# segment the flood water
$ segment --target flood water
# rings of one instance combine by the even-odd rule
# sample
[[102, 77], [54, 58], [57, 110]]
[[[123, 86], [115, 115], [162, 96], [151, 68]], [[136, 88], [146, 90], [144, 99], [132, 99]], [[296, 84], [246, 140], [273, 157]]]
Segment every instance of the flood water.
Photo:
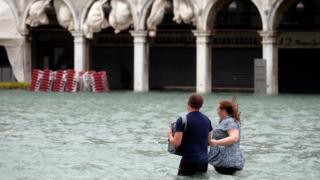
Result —
[[[46, 179], [88, 180], [93, 179], [176, 179], [177, 168], [179, 163], [179, 157], [167, 153], [167, 142], [166, 133], [168, 125], [185, 111], [185, 104], [189, 93], [175, 92], [153, 92], [149, 93], [115, 92], [101, 94], [85, 93], [74, 94], [66, 93], [34, 93], [18, 90], [0, 91], [0, 180], [23, 179], [41, 180]], [[242, 118], [242, 125], [243, 131], [241, 144], [246, 156], [245, 169], [234, 176], [224, 176], [217, 174], [211, 165], [206, 176], [197, 179], [319, 179], [320, 175], [320, 95], [295, 95], [261, 96], [250, 94], [240, 94], [239, 100]], [[205, 104], [202, 111], [210, 117], [212, 124], [216, 127], [218, 120], [215, 111], [216, 105], [219, 100], [232, 97], [232, 94], [222, 93], [216, 93], [205, 97]]]

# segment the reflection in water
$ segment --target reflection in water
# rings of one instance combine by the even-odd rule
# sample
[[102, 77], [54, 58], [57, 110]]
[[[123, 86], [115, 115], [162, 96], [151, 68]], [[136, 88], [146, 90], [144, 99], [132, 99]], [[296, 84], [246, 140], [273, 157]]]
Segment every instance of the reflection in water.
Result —
[[[154, 92], [145, 94], [128, 92], [113, 92], [105, 94], [96, 94], [82, 93], [78, 94], [32, 93], [24, 91], [0, 91], [0, 179], [145, 179], [180, 179], [175, 176], [179, 162], [179, 157], [167, 153], [166, 132], [169, 123], [175, 120], [177, 116], [185, 111], [185, 103], [189, 93], [164, 93]], [[293, 179], [317, 179], [320, 175], [320, 120], [320, 96], [284, 95], [274, 97], [240, 94], [239, 102], [242, 113], [242, 124], [243, 128], [242, 147], [245, 151], [246, 159], [245, 169], [234, 177], [223, 176], [216, 174], [211, 166], [209, 172], [205, 177], [197, 177], [197, 179], [237, 179], [241, 178], [250, 179], [278, 179], [279, 177]], [[219, 94], [205, 95], [205, 105], [203, 110], [211, 119], [215, 127], [218, 121], [215, 112], [216, 105], [219, 100], [231, 97], [233, 94]]]

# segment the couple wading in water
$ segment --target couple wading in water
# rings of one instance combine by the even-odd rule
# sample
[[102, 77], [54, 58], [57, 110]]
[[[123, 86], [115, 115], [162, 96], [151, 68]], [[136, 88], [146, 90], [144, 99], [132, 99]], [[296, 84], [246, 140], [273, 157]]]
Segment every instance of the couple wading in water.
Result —
[[[240, 137], [241, 131], [240, 120], [240, 116], [238, 112], [238, 106], [235, 102], [227, 100], [222, 101], [218, 103], [217, 113], [219, 117], [219, 124], [216, 128], [212, 128], [210, 119], [205, 115], [200, 112], [204, 100], [201, 95], [194, 93], [188, 98], [187, 108], [188, 114], [177, 119], [168, 130], [169, 147], [173, 147], [174, 151], [168, 150], [172, 153], [182, 156], [179, 167], [178, 174], [180, 176], [190, 176], [207, 173], [208, 167], [208, 163], [212, 165], [218, 173], [229, 175], [232, 175], [238, 171], [243, 169], [244, 163], [244, 156], [242, 151], [240, 148]], [[210, 147], [210, 151], [208, 152], [208, 146]]]

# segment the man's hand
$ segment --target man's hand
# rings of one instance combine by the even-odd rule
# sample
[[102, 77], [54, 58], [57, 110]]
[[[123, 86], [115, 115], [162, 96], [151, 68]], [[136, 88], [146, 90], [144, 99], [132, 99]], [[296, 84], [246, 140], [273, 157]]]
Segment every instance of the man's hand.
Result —
[[167, 133], [169, 142], [176, 146], [177, 147], [180, 145], [182, 140], [183, 134], [182, 132], [177, 132], [174, 134], [172, 133], [172, 129], [170, 128], [169, 127]]

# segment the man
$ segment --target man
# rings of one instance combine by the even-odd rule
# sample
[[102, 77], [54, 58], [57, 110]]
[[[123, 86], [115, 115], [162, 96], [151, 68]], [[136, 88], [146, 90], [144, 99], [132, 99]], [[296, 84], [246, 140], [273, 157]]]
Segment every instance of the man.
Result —
[[189, 97], [187, 105], [187, 109], [188, 113], [186, 117], [187, 117], [187, 128], [185, 129], [181, 117], [177, 120], [176, 125], [176, 130], [175, 134], [172, 134], [172, 130], [170, 127], [168, 130], [168, 135], [169, 141], [177, 147], [183, 144], [182, 153], [182, 160], [181, 158], [178, 174], [180, 176], [192, 176], [196, 174], [206, 173], [208, 168], [208, 143], [211, 139], [212, 135], [212, 129], [211, 122], [208, 117], [203, 114], [199, 111], [203, 104], [203, 99], [201, 95], [194, 93]]

